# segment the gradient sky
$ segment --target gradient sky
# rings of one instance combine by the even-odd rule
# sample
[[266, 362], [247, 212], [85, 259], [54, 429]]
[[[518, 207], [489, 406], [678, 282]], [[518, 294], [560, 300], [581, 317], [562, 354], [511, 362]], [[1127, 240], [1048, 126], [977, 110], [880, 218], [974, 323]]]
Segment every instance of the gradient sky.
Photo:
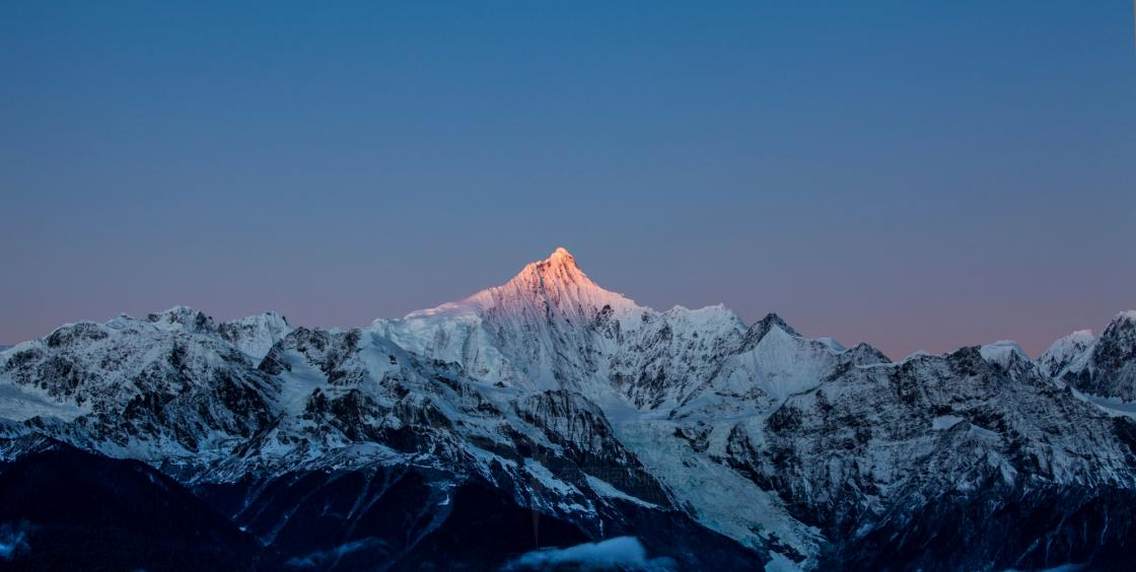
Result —
[[60, 323], [190, 305], [223, 319], [275, 308], [299, 325], [355, 326], [457, 298], [505, 280], [525, 264], [564, 244], [598, 283], [655, 307], [724, 303], [750, 321], [774, 310], [805, 334], [874, 343], [895, 357], [1012, 337], [1034, 354], [1073, 328], [1100, 329], [1119, 310], [1136, 307], [1136, 49], [1131, 1], [894, 1], [860, 2], [646, 2], [336, 3], [335, 8], [313, 3], [0, 2], [0, 343], [44, 335]]

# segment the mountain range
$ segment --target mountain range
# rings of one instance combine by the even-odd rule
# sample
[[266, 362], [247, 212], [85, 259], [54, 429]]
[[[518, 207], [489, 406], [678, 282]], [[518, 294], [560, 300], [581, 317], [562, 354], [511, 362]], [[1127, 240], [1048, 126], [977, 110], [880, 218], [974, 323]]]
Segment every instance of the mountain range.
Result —
[[0, 352], [0, 569], [86, 567], [112, 569], [357, 570], [480, 569], [805, 570], [1016, 570], [1079, 566], [1091, 569], [1128, 569], [1136, 524], [1136, 312], [1121, 312], [1099, 335], [1075, 331], [1034, 360], [1012, 342], [1002, 341], [938, 355], [918, 353], [895, 363], [868, 343], [846, 347], [832, 339], [805, 337], [773, 313], [749, 325], [723, 306], [657, 311], [599, 287], [562, 247], [503, 284], [451, 303], [351, 330], [295, 327], [273, 312], [224, 323], [182, 306], [139, 318], [122, 315], [105, 323], [77, 322]]

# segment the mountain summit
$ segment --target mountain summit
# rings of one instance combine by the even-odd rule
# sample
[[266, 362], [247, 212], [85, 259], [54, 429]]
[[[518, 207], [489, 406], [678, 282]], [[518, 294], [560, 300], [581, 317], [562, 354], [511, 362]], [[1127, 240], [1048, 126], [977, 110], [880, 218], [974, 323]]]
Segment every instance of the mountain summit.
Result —
[[561, 246], [556, 248], [544, 262], [553, 262], [575, 266], [575, 260], [573, 255], [565, 248]]
[[619, 294], [604, 289], [591, 280], [577, 265], [575, 257], [562, 247], [558, 247], [547, 259], [530, 263], [504, 285], [481, 291], [469, 299], [484, 308], [497, 307], [503, 308], [534, 307], [548, 306], [573, 317], [594, 317], [595, 313], [607, 306], [617, 311], [630, 310], [637, 307], [633, 301]]
[[405, 319], [412, 319], [440, 315], [450, 315], [473, 312], [483, 312], [544, 315], [553, 312], [574, 319], [594, 317], [595, 313], [609, 305], [614, 311], [626, 311], [638, 308], [634, 301], [620, 294], [606, 290], [591, 280], [579, 267], [574, 256], [566, 248], [558, 247], [545, 259], [529, 263], [517, 274], [504, 284], [482, 290], [460, 301], [448, 303], [432, 308], [411, 313]]
[[573, 255], [560, 246], [545, 259], [529, 263], [504, 284], [482, 290], [462, 300], [411, 313], [400, 320], [377, 320], [372, 327], [413, 351], [456, 362], [497, 383], [533, 388], [554, 388], [566, 385], [580, 390], [582, 379], [596, 374], [595, 356], [604, 342], [590, 326], [600, 320], [611, 325], [611, 332], [627, 330], [654, 310], [636, 305], [633, 300], [600, 287], [579, 268]]

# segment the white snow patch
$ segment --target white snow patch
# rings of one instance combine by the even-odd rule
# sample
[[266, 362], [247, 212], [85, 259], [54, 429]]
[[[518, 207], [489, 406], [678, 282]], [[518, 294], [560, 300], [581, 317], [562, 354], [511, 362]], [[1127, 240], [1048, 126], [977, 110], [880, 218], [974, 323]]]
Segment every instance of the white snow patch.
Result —
[[826, 346], [835, 353], [840, 353], [846, 351], [846, 347], [839, 343], [836, 339], [831, 337], [826, 336], [822, 337], [816, 338], [816, 341], [820, 342]]
[[799, 565], [780, 553], [771, 551], [769, 555], [773, 558], [764, 566], [764, 572], [799, 572], [802, 570]]
[[985, 439], [995, 441], [1001, 441], [1001, 433], [980, 426], [971, 424], [969, 430], [972, 435]]
[[1087, 394], [1082, 394], [1087, 400], [1102, 409], [1107, 413], [1113, 416], [1124, 416], [1136, 419], [1136, 402], [1128, 402], [1118, 399], [1101, 397]]
[[22, 386], [0, 382], [0, 419], [6, 419], [14, 421], [22, 421], [36, 417], [55, 417], [65, 421], [70, 421], [89, 412], [78, 406], [70, 403], [60, 403], [55, 401], [46, 394], [33, 386]]
[[932, 430], [939, 431], [950, 429], [952, 427], [965, 420], [961, 417], [950, 415], [936, 416], [932, 421]]
[[579, 490], [574, 486], [561, 480], [556, 477], [541, 463], [532, 459], [525, 459], [524, 467], [527, 472], [534, 477], [545, 487], [562, 495], [579, 494]]
[[291, 369], [279, 376], [283, 383], [281, 389], [279, 398], [281, 406], [292, 415], [299, 416], [304, 410], [310, 397], [315, 389], [326, 385], [326, 375], [317, 368], [312, 366], [301, 354], [293, 353], [287, 355], [286, 360]]
[[626, 494], [607, 482], [590, 475], [585, 475], [587, 481], [590, 487], [599, 495], [603, 497], [623, 500], [648, 508], [658, 508], [658, 506], [633, 496]]

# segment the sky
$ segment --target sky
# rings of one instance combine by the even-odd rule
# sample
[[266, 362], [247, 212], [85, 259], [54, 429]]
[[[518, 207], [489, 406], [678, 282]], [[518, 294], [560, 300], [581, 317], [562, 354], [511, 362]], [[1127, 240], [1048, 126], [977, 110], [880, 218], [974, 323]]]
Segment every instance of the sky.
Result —
[[656, 308], [724, 303], [749, 322], [775, 311], [804, 334], [873, 343], [895, 358], [916, 350], [939, 352], [1009, 337], [1034, 354], [1071, 329], [1102, 329], [1116, 312], [1136, 307], [1136, 55], [1131, 1], [1004, 0], [831, 2], [471, 2], [451, 3], [8, 2], [0, 9], [0, 344], [45, 335], [60, 323], [138, 315], [184, 303], [223, 319], [274, 309], [297, 325], [356, 326], [452, 300], [506, 280], [526, 263], [565, 246], [594, 281]]

